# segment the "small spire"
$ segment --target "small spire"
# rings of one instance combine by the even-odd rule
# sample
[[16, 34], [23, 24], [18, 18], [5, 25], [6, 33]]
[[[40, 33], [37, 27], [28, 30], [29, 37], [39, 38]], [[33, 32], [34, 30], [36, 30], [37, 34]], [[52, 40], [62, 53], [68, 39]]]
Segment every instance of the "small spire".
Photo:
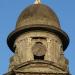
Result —
[[35, 3], [33, 4], [41, 4], [41, 0], [35, 0]]

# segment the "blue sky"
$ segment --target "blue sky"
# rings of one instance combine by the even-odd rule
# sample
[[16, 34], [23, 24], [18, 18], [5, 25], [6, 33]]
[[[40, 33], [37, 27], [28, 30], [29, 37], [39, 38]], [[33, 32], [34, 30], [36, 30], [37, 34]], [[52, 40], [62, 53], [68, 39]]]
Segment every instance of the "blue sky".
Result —
[[[2, 75], [8, 71], [9, 59], [13, 54], [8, 47], [7, 44], [6, 39], [7, 41], [7, 37], [11, 31], [15, 29], [17, 19], [23, 9], [27, 7], [29, 5], [35, 2], [33, 1], [35, 0], [0, 0], [0, 75]], [[59, 18], [62, 29], [69, 35], [70, 39], [70, 43], [68, 47], [65, 52], [65, 56], [68, 58], [69, 62], [69, 68], [72, 75], [75, 75], [75, 49], [74, 51], [75, 45], [75, 0], [42, 0], [43, 3], [48, 5], [49, 6], [55, 11]]]

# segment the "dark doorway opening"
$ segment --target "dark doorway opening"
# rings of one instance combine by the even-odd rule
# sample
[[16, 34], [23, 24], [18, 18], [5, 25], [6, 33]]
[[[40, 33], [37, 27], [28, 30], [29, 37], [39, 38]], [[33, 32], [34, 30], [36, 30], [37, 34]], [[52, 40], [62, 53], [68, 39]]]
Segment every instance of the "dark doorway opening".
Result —
[[42, 56], [38, 56], [34, 55], [34, 60], [44, 60], [44, 55]]

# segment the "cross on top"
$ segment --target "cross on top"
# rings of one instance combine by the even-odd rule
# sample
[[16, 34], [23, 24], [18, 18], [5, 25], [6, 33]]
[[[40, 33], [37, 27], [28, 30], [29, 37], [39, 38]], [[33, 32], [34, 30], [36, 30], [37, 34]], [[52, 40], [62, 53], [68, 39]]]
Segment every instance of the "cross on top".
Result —
[[41, 2], [41, 0], [35, 0], [35, 3], [33, 4], [40, 4]]

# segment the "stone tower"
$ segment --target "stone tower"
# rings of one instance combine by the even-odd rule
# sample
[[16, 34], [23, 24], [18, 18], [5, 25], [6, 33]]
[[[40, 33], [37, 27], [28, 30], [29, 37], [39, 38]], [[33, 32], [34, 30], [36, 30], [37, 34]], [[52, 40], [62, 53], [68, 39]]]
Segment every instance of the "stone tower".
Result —
[[11, 57], [10, 61], [9, 72], [6, 74], [4, 75], [70, 75], [69, 72], [68, 65], [68, 61], [64, 56], [64, 52], [67, 47], [69, 43], [69, 38], [67, 34], [62, 30], [61, 29], [59, 21], [56, 15], [53, 10], [49, 7], [45, 5], [40, 3], [41, 2], [35, 2], [35, 4], [33, 4], [28, 7], [24, 10], [23, 11], [20, 15], [17, 21], [16, 25], [16, 29], [11, 33], [10, 34], [7, 39], [7, 42], [9, 47], [12, 51], [13, 53], [14, 51], [14, 55]]

